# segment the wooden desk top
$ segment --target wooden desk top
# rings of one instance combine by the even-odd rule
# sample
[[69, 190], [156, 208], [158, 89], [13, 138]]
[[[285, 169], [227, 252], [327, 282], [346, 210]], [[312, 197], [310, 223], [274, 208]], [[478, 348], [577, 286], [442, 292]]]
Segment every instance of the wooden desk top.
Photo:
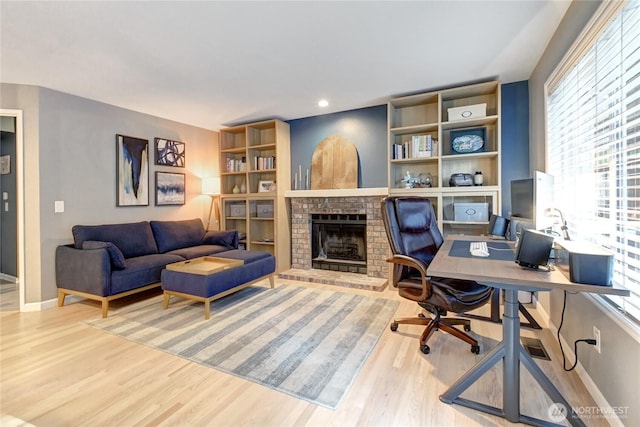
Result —
[[[630, 294], [629, 290], [621, 287], [602, 286], [574, 283], [569, 280], [558, 268], [550, 272], [523, 268], [514, 262], [475, 257], [467, 258], [448, 256], [454, 240], [477, 241], [483, 241], [492, 242], [490, 238], [478, 236], [449, 235], [428, 268], [428, 274], [434, 276], [471, 280], [496, 287], [503, 288], [517, 288], [521, 290], [550, 290], [557, 289], [572, 292], [585, 292], [626, 296]], [[508, 242], [513, 246], [513, 242]]]

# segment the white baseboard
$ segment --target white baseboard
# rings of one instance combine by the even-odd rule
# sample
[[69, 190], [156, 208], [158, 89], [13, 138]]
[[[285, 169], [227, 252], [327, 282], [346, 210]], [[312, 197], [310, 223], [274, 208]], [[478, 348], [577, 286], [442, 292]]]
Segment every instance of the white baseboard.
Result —
[[33, 303], [25, 303], [21, 309], [22, 312], [33, 312], [45, 310], [57, 306], [57, 298], [52, 300], [45, 301]]
[[[578, 376], [583, 383], [585, 387], [594, 400], [596, 404], [599, 408], [610, 408], [612, 407], [601, 392], [581, 363], [578, 361], [575, 370]], [[551, 322], [550, 317], [547, 312], [543, 309], [542, 305], [538, 304], [537, 308], [539, 313], [543, 317], [547, 327], [552, 333], [554, 337], [557, 337], [558, 328]], [[576, 357], [572, 350], [572, 346], [560, 335], [560, 337], [565, 355], [571, 360], [575, 360]], [[614, 414], [608, 414], [606, 418], [605, 418], [612, 427], [625, 427], [623, 422]]]
[[0, 280], [8, 281], [9, 282], [14, 283], [18, 283], [18, 278], [4, 273], [0, 273]]

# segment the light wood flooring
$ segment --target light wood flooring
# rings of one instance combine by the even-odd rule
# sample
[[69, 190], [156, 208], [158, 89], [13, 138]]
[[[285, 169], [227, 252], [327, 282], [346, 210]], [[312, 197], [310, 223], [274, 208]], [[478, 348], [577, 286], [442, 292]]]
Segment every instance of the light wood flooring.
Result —
[[[396, 333], [387, 328], [338, 408], [330, 410], [190, 361], [124, 339], [85, 325], [81, 321], [100, 317], [100, 306], [96, 303], [84, 300], [59, 308], [29, 313], [1, 312], [0, 359], [1, 379], [0, 420], [22, 420], [36, 426], [298, 426], [500, 426], [512, 424], [500, 418], [459, 406], [440, 403], [438, 396], [481, 358], [501, 338], [501, 325], [472, 320], [472, 334], [484, 337], [480, 356], [472, 355], [468, 345], [442, 332], [436, 332], [430, 341], [431, 354], [425, 356], [419, 351], [417, 339], [422, 331], [421, 326], [401, 325]], [[541, 338], [553, 361], [535, 360], [573, 406], [595, 406], [575, 372], [567, 373], [562, 370], [558, 344], [549, 331], [523, 330], [523, 335]], [[524, 414], [545, 419], [551, 403], [523, 367], [521, 407]], [[464, 393], [465, 397], [500, 407], [501, 400], [501, 367], [496, 367]], [[403, 299], [392, 288], [381, 292], [347, 289], [341, 291], [395, 299], [401, 302], [396, 316], [414, 316], [421, 310], [416, 304]], [[587, 426], [609, 425], [602, 419], [585, 419]], [[303, 286], [326, 288], [331, 286], [299, 282]], [[277, 279], [276, 283], [298, 284], [289, 280]], [[113, 301], [114, 310], [123, 305], [121, 301]], [[143, 296], [158, 295], [157, 290]], [[141, 297], [135, 295], [128, 303]], [[259, 285], [269, 286], [267, 280]]]
[[18, 284], [1, 279], [0, 280], [0, 312], [11, 311], [19, 311], [19, 305]]

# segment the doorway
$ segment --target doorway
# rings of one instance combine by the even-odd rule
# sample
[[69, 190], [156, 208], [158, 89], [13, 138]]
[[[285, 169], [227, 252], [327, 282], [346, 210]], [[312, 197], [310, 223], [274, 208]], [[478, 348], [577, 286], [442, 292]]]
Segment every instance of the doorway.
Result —
[[22, 215], [23, 209], [22, 198], [22, 170], [23, 159], [22, 112], [18, 110], [2, 110], [0, 112], [0, 255], [0, 311], [22, 311], [25, 304], [24, 296], [25, 292], [24, 281], [24, 256], [22, 250], [24, 246], [24, 240]]

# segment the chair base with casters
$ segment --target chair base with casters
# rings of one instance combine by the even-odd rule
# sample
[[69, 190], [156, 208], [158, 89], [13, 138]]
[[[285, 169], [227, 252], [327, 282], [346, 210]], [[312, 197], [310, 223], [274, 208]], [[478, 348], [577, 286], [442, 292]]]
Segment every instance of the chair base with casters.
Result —
[[426, 344], [431, 335], [436, 331], [440, 329], [465, 341], [471, 344], [471, 353], [479, 354], [480, 350], [477, 340], [453, 327], [455, 325], [464, 325], [464, 331], [471, 332], [470, 321], [465, 319], [459, 319], [447, 318], [443, 319], [439, 316], [433, 319], [427, 318], [421, 313], [418, 318], [408, 318], [394, 319], [390, 326], [391, 331], [397, 331], [399, 324], [403, 324], [426, 325], [427, 327], [422, 334], [420, 338], [420, 350], [425, 354], [430, 354], [430, 347]]
[[394, 319], [390, 326], [391, 331], [397, 331], [399, 324], [419, 325], [426, 326], [420, 338], [420, 350], [425, 354], [430, 354], [430, 347], [426, 344], [432, 334], [437, 330], [441, 330], [454, 336], [466, 342], [471, 345], [471, 352], [478, 355], [480, 351], [479, 343], [474, 338], [454, 327], [459, 325], [463, 326], [464, 331], [471, 332], [470, 320], [459, 318], [441, 318], [448, 313], [443, 310], [437, 309], [418, 303], [421, 307], [430, 312], [434, 313], [435, 317], [430, 319], [421, 313], [417, 317]]

